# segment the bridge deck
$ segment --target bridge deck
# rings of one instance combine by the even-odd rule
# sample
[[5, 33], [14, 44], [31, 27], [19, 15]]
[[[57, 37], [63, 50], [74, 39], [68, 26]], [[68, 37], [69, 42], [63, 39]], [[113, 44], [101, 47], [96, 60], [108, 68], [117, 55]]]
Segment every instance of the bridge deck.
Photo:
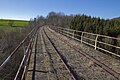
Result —
[[29, 68], [27, 73], [26, 80], [40, 80], [38, 79], [46, 80], [47, 78], [47, 72], [45, 68], [44, 59], [44, 55], [42, 54], [44, 54], [42, 50], [42, 48], [41, 35], [39, 31], [38, 35], [37, 42], [34, 43], [34, 45], [31, 56], [30, 61]]
[[[99, 66], [95, 64], [95, 62], [87, 58], [71, 47], [70, 47], [67, 43], [67, 41], [72, 44], [74, 45], [72, 46], [77, 46], [80, 50], [84, 52], [89, 53], [89, 55], [95, 58], [103, 63], [108, 66], [117, 73], [120, 74], [120, 60], [118, 60], [110, 56], [93, 49], [72, 39], [68, 38], [53, 31], [48, 28], [44, 28], [46, 33], [53, 42], [56, 47], [61, 54], [67, 62], [67, 63], [71, 69], [72, 69], [74, 74], [75, 74], [77, 78], [76, 79], [96, 80], [117, 80], [119, 77], [120, 79], [120, 75], [116, 75], [116, 77], [113, 77], [115, 76], [111, 74], [115, 72], [110, 73], [105, 70]], [[49, 58], [48, 55], [45, 55], [46, 52], [45, 52], [44, 48], [46, 48], [42, 41], [41, 37], [44, 32], [42, 27], [39, 32], [37, 40], [34, 44], [34, 47], [31, 56], [29, 67], [26, 77], [26, 80], [45, 80], [49, 79], [52, 80], [56, 80], [56, 78], [54, 77], [56, 74], [53, 73], [53, 76], [50, 74], [52, 74], [49, 70], [48, 67], [50, 67], [51, 64], [48, 58]], [[53, 62], [52, 64], [57, 72], [57, 79], [58, 80], [75, 80], [71, 78], [66, 78], [65, 73], [67, 71], [63, 71], [60, 67], [61, 65], [61, 63], [59, 64], [55, 61], [57, 63], [55, 64], [54, 62], [55, 58], [55, 57], [51, 55]], [[47, 48], [48, 53], [51, 49]], [[60, 68], [61, 69], [61, 73], [58, 69]], [[46, 44], [46, 45], [50, 43], [45, 42]], [[61, 41], [63, 40], [66, 41], [66, 42]], [[48, 78], [51, 77], [53, 77], [53, 78]], [[47, 40], [47, 38], [44, 39]], [[50, 75], [52, 76], [48, 76], [50, 77], [47, 76]], [[60, 40], [61, 38], [62, 40]]]

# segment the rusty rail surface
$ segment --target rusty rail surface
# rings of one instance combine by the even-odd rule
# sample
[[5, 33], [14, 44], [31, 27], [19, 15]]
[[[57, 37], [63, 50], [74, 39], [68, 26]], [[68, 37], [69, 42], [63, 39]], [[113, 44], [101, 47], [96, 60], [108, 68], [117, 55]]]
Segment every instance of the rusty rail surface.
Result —
[[70, 74], [73, 79], [73, 80], [77, 80], [77, 76], [74, 74], [73, 69], [72, 71], [64, 58], [63, 60], [63, 57], [54, 44], [45, 31], [43, 27], [43, 29], [44, 33], [47, 38], [53, 47], [59, 57], [67, 70]]

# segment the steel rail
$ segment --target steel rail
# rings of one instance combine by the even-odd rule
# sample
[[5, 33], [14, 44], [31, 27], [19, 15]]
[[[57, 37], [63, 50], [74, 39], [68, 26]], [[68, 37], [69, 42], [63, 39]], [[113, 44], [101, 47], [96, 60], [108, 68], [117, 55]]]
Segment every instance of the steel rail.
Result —
[[16, 74], [14, 78], [14, 80], [17, 80], [17, 78], [23, 65], [25, 61], [27, 55], [29, 51], [29, 49], [31, 46], [32, 38], [27, 48], [26, 52], [23, 57], [19, 67]]
[[89, 59], [102, 68], [107, 72], [117, 79], [119, 80], [120, 78], [120, 73], [119, 73], [112, 69], [110, 67], [103, 63], [98, 60], [92, 56], [82, 50], [76, 46], [75, 46], [66, 40], [63, 40], [61, 37], [56, 36], [52, 30], [49, 28], [49, 31], [54, 34], [54, 37], [55, 35], [58, 39], [59, 37], [59, 40], [61, 40], [67, 44], [72, 48], [84, 56]]
[[[24, 68], [21, 79], [22, 80], [26, 78], [26, 72], [28, 69], [29, 62], [31, 55], [32, 50], [34, 43], [34, 42], [36, 38], [35, 39], [37, 31], [36, 29], [36, 31], [33, 35], [31, 39], [32, 39], [30, 49], [29, 47], [29, 51], [27, 55], [28, 55], [26, 58], [26, 60]], [[39, 31], [39, 28], [38, 29]]]
[[34, 43], [33, 44], [34, 40], [34, 39], [33, 37], [32, 42], [30, 48], [31, 48], [29, 52], [28, 51], [28, 55], [25, 65], [21, 79], [22, 80], [26, 77], [26, 72], [29, 64], [30, 56], [31, 58], [31, 53]]
[[[41, 31], [42, 34], [41, 34], [41, 40], [43, 45], [43, 49], [44, 51], [42, 52], [47, 53], [48, 56], [49, 56], [50, 64], [51, 66], [50, 67], [52, 67], [53, 70], [53, 73], [55, 73], [55, 80], [60, 80], [58, 79], [57, 73], [52, 63], [51, 63], [53, 61], [51, 60], [50, 55], [47, 49], [46, 44], [45, 44], [45, 36], [43, 35], [44, 32], [43, 31]], [[47, 75], [48, 80], [49, 80], [49, 73]], [[44, 57], [45, 57], [45, 54], [44, 54]], [[50, 71], [49, 72], [50, 72]]]
[[30, 41], [25, 52], [21, 62], [18, 69], [16, 74], [14, 78], [14, 80], [17, 80], [18, 77], [23, 65], [25, 64], [24, 69], [23, 71], [21, 80], [23, 79], [23, 75], [25, 74], [27, 66], [26, 63], [27, 65], [28, 59], [29, 57], [31, 52], [28, 51], [30, 51], [32, 46], [33, 40], [35, 36], [34, 36], [36, 32], [32, 35], [32, 36]]
[[32, 80], [35, 80], [35, 76], [36, 64], [36, 57], [37, 49], [36, 50], [37, 46], [38, 35], [40, 33], [36, 34], [35, 43], [35, 51], [34, 58], [33, 71], [32, 76]]
[[74, 80], [77, 80], [77, 78], [75, 74], [73, 72], [69, 67], [69, 66], [66, 61], [67, 60], [63, 59], [63, 57], [58, 50], [50, 38], [47, 34], [43, 28], [43, 30], [47, 38], [55, 50], [56, 50], [57, 54], [58, 55], [62, 62], [65, 66], [68, 71], [71, 75]]

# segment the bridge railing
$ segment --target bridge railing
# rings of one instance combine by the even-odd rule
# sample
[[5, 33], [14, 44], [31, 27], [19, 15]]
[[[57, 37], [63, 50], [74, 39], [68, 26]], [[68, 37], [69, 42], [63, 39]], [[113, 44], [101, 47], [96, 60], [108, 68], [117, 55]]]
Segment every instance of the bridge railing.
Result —
[[71, 38], [75, 40], [80, 41], [80, 42], [88, 45], [93, 47], [96, 51], [97, 48], [98, 50], [106, 52], [118, 57], [120, 57], [120, 44], [119, 46], [120, 42], [120, 38], [118, 38], [107, 36], [97, 34], [81, 31], [75, 30], [67, 28], [57, 27], [53, 26], [55, 27], [51, 26], [50, 28], [61, 34]]
[[[0, 72], [2, 76], [1, 75], [1, 79], [3, 75], [4, 77], [3, 76], [4, 79], [11, 74], [13, 74], [12, 70], [13, 71], [17, 73], [14, 75], [14, 80], [18, 80], [19, 79], [23, 80], [25, 78], [25, 74], [27, 69], [30, 57], [33, 45], [33, 44], [35, 40], [36, 33], [39, 28], [40, 27], [36, 27], [32, 30], [31, 31], [23, 40], [14, 50], [4, 61], [0, 66]], [[3, 71], [6, 71], [8, 69], [12, 69], [6, 72], [9, 72], [7, 73]], [[18, 59], [19, 58], [21, 59]], [[10, 65], [12, 66], [9, 66]], [[12, 67], [14, 68], [11, 68]]]

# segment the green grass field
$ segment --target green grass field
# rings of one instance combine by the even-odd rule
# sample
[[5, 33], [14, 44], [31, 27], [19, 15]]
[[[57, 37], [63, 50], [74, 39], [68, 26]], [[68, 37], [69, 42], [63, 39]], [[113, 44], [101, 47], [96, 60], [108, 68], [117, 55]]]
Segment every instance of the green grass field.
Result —
[[[22, 30], [22, 27], [28, 24], [29, 21], [19, 20], [10, 20], [0, 19], [0, 29], [4, 30], [6, 32], [10, 32], [16, 30]], [[12, 21], [13, 22], [12, 27], [9, 26], [10, 21]]]
[[15, 27], [13, 26], [17, 27], [24, 26], [28, 24], [28, 21], [22, 20], [10, 20], [0, 19], [0, 26], [9, 26], [10, 21], [14, 22], [12, 23], [14, 24], [11, 26]]

